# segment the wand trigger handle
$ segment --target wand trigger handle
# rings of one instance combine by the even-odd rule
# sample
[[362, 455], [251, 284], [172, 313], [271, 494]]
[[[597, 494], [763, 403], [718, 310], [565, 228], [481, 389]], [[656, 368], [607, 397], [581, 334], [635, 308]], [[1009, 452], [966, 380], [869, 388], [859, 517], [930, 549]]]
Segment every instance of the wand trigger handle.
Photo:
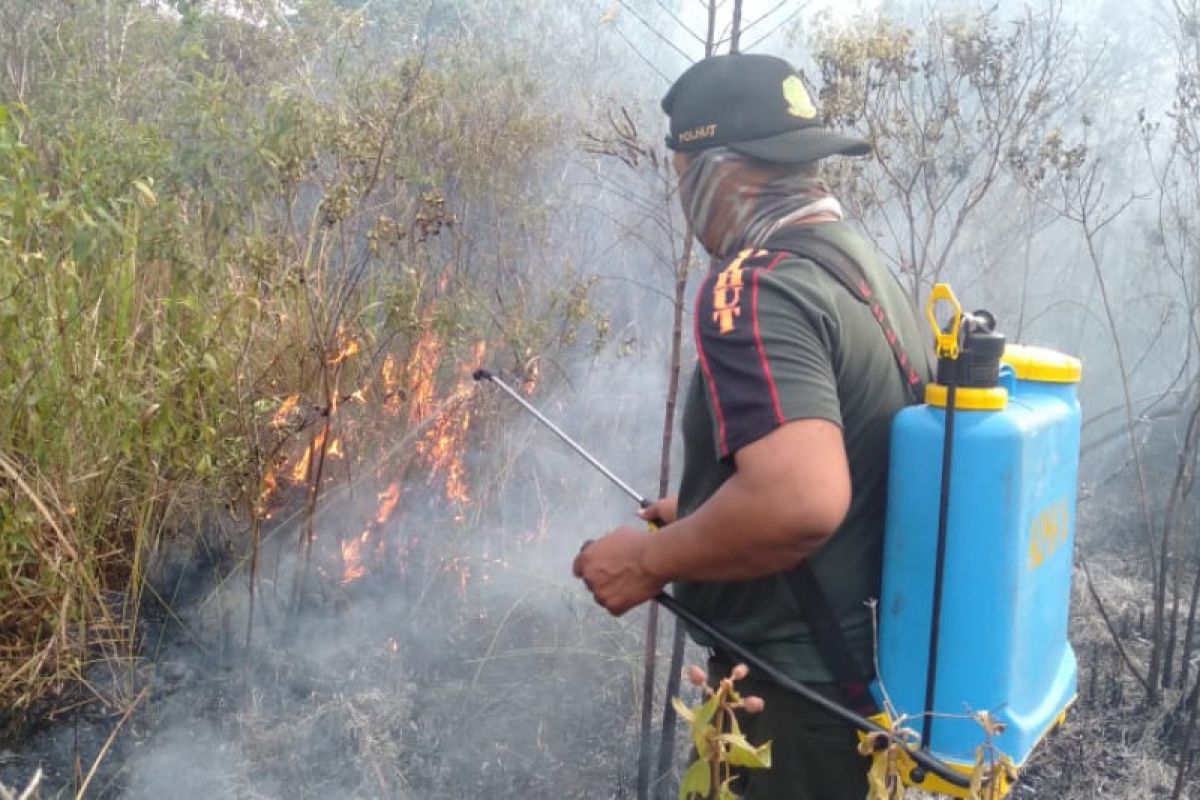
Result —
[[[657, 516], [651, 519], [646, 520], [649, 530], [653, 532], [665, 526], [667, 524], [661, 518]], [[639, 502], [640, 509], [645, 509], [652, 506], [654, 502], [646, 498], [642, 498]]]

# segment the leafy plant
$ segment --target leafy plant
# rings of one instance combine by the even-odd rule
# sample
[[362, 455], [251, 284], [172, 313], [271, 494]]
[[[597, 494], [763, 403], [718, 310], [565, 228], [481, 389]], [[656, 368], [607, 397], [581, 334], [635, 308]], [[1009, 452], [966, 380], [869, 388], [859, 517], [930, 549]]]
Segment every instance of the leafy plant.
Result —
[[733, 790], [734, 768], [755, 769], [769, 769], [771, 765], [771, 742], [753, 746], [742, 733], [737, 718], [738, 711], [751, 714], [760, 713], [764, 707], [764, 701], [756, 696], [741, 696], [734, 687], [734, 683], [747, 677], [749, 670], [745, 664], [739, 664], [733, 668], [729, 676], [720, 679], [715, 688], [708, 685], [708, 675], [695, 665], [687, 668], [688, 681], [702, 689], [706, 698], [700, 705], [690, 708], [677, 697], [671, 699], [679, 715], [689, 726], [697, 758], [687, 769], [682, 779], [679, 794], [680, 800], [733, 800], [739, 796]]

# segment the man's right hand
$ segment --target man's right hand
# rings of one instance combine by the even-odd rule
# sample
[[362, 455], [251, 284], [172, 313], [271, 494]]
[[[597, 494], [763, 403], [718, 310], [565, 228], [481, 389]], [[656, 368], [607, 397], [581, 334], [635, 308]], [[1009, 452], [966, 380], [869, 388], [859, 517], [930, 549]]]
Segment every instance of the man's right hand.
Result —
[[677, 496], [670, 496], [655, 501], [640, 511], [638, 515], [642, 520], [661, 522], [662, 526], [675, 522], [677, 515]]

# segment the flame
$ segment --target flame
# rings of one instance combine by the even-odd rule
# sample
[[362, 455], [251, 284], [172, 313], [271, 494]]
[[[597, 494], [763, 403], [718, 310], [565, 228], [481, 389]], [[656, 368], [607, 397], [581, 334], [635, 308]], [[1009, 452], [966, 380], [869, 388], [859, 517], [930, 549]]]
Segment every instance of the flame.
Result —
[[291, 471], [291, 478], [294, 483], [299, 483], [304, 481], [308, 474], [313, 455], [319, 452], [324, 443], [325, 435], [324, 429], [321, 429], [314, 437], [312, 441], [305, 450], [301, 458], [296, 462]]
[[[445, 514], [461, 521], [472, 498], [465, 453], [473, 421], [474, 369], [482, 367], [487, 349], [485, 341], [477, 342], [457, 375], [449, 367], [449, 354], [461, 352], [428, 323], [419, 330], [407, 354], [385, 353], [377, 373], [361, 388], [347, 394], [334, 390], [323, 428], [318, 426], [304, 448], [297, 445], [290, 458], [272, 465], [272, 470], [264, 475], [257, 510], [267, 519], [267, 501], [285, 484], [302, 485], [312, 479], [316, 457], [320, 455], [362, 463], [373, 456], [382, 456], [378, 464], [377, 508], [366, 512], [361, 534], [324, 539], [325, 559], [341, 558], [340, 568], [328, 568], [320, 573], [345, 585], [359, 580], [378, 565], [395, 563], [402, 571], [412, 556], [430, 545], [419, 534], [387, 524], [396, 516], [407, 468], [424, 474], [423, 481], [443, 492], [448, 503]], [[365, 345], [339, 328], [336, 339], [337, 353], [327, 360], [330, 365], [340, 364], [360, 353]], [[475, 568], [460, 558], [450, 562], [447, 577], [465, 587], [470, 579], [487, 580], [487, 567]], [[361, 452], [363, 445], [390, 439], [396, 428], [416, 438], [407, 456], [396, 449]], [[280, 428], [297, 419], [301, 394], [285, 397], [271, 420], [271, 427]], [[526, 368], [525, 392], [532, 392], [539, 376], [536, 361]], [[365, 438], [362, 433], [383, 422], [377, 437]], [[398, 468], [397, 480], [387, 483], [386, 472]], [[327, 477], [329, 481], [344, 480], [339, 471]], [[453, 376], [454, 383], [447, 385], [446, 378]]]
[[269, 519], [270, 515], [267, 509], [268, 504], [277, 489], [277, 479], [273, 469], [268, 468], [262, 479], [262, 490], [259, 496], [255, 511], [258, 516]]
[[398, 415], [401, 401], [399, 390], [400, 380], [395, 358], [390, 353], [385, 359], [381, 368], [381, 377], [383, 385], [383, 393], [385, 398], [384, 407], [385, 412], [392, 416]]
[[456, 448], [452, 454], [450, 462], [447, 468], [446, 493], [447, 498], [465, 505], [471, 501], [466, 484], [466, 470], [463, 457], [470, 421], [470, 412], [465, 410], [461, 413], [459, 423], [451, 446]]
[[418, 339], [407, 366], [409, 393], [409, 422], [416, 424], [424, 420], [432, 411], [436, 385], [436, 376], [441, 357], [441, 343], [435, 333], [427, 327]]
[[369, 539], [370, 531], [366, 530], [359, 536], [352, 539], [342, 541], [340, 546], [343, 563], [343, 570], [341, 583], [346, 584], [352, 583], [365, 575], [367, 569], [362, 562], [362, 549]]
[[306, 477], [311, 459], [311, 447], [305, 449], [302, 457], [296, 463], [293, 467], [291, 473], [291, 478], [294, 483], [301, 483]]
[[357, 339], [349, 336], [345, 333], [344, 329], [339, 328], [336, 338], [342, 341], [337, 354], [327, 362], [331, 365], [336, 365], [341, 363], [358, 353], [360, 349], [360, 345]]
[[293, 394], [286, 398], [280, 406], [276, 413], [269, 424], [274, 428], [279, 428], [286, 425], [290, 416], [297, 406], [300, 396], [299, 394]]
[[379, 501], [379, 507], [375, 519], [376, 523], [381, 525], [387, 522], [394, 510], [398, 502], [400, 494], [399, 486], [398, 482], [392, 482], [386, 490], [378, 495]]
[[277, 487], [277, 479], [273, 470], [268, 470], [264, 476], [263, 481], [264, 489], [263, 496], [265, 497], [274, 492]]
[[[431, 469], [431, 478], [444, 474], [446, 498], [463, 506], [470, 503], [470, 496], [466, 481], [466, 468], [463, 455], [466, 447], [471, 419], [470, 408], [462, 403], [454, 413], [444, 412], [435, 419], [429, 432], [418, 446], [418, 450], [425, 458]], [[472, 361], [463, 369], [456, 387], [451, 397], [467, 397], [473, 384], [472, 372], [482, 365], [486, 352], [486, 342], [475, 343]]]

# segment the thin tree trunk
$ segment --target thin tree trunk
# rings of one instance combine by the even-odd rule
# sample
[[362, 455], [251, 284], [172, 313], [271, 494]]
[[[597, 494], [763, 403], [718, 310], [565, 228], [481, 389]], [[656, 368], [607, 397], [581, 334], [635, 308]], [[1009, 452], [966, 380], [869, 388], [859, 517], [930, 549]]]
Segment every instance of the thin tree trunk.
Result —
[[716, 22], [716, 0], [709, 0], [707, 10], [707, 31], [705, 49], [705, 58], [709, 57], [713, 55], [715, 50]]
[[[682, 256], [676, 265], [673, 321], [667, 395], [665, 407], [660, 468], [659, 497], [669, 495], [671, 466], [670, 458], [680, 380], [684, 304], [688, 273], [694, 246], [693, 234], [690, 224], [686, 230]], [[674, 758], [674, 732], [676, 717], [674, 706], [670, 699], [678, 693], [685, 639], [683, 626], [677, 618], [674, 622], [671, 658], [668, 672], [657, 766], [655, 774], [653, 797], [666, 797], [670, 789], [670, 782], [665, 780], [671, 769]]]
[[[665, 496], [669, 490], [671, 436], [673, 432], [680, 371], [683, 311], [688, 269], [694, 248], [694, 233], [689, 223], [686, 231], [682, 257], [676, 265], [676, 278], [670, 367], [660, 466], [660, 496]], [[655, 797], [669, 798], [670, 781], [664, 780], [670, 772], [674, 754], [675, 709], [670, 699], [678, 693], [685, 641], [682, 625], [677, 618], [674, 622], [672, 649], [668, 672], [655, 782]], [[705, 57], [711, 57], [715, 50], [716, 26], [716, 0], [709, 0], [707, 4], [707, 22], [705, 46]], [[735, 0], [731, 52], [735, 52], [740, 30], [741, 0]]]
[[[1167, 550], [1181, 525], [1194, 484], [1194, 473], [1200, 437], [1200, 386], [1194, 389], [1195, 395], [1183, 444], [1179, 453], [1177, 471], [1173, 482], [1164, 520], [1163, 548]], [[1161, 681], [1162, 686], [1169, 686], [1171, 669], [1170, 661], [1174, 654], [1173, 647], [1176, 627], [1174, 618], [1170, 627], [1170, 635], [1163, 645]], [[1190, 650], [1196, 605], [1194, 584], [1193, 595], [1182, 657], [1185, 663], [1181, 670], [1187, 670], [1186, 663]], [[1177, 576], [1175, 594], [1175, 607], [1177, 610], [1179, 589]], [[1159, 576], [1164, 582], [1166, 576]], [[1200, 582], [1200, 572], [1196, 579]], [[1176, 564], [1176, 575], [1179, 568]]]
[[1186, 780], [1191, 764], [1191, 742], [1195, 731], [1197, 716], [1197, 701], [1200, 697], [1200, 682], [1190, 691], [1185, 704], [1188, 710], [1188, 718], [1183, 741], [1179, 749], [1179, 762], [1172, 794], [1172, 800], [1180, 800], [1186, 784]]
[[739, 53], [739, 43], [741, 32], [742, 0], [734, 0], [729, 53]]
[[[1171, 489], [1163, 522], [1162, 548], [1164, 553], [1168, 550], [1180, 526], [1194, 482], [1194, 473], [1197, 447], [1200, 442], [1200, 389], [1197, 393], [1189, 418], [1188, 426], [1183, 445], [1178, 455], [1177, 471]], [[1156, 624], [1165, 627], [1165, 575], [1160, 572], [1161, 586], [1156, 600], [1155, 619]], [[1170, 642], [1162, 631], [1165, 640], [1162, 645], [1161, 662], [1161, 685], [1168, 685], [1170, 668], [1167, 661], [1172, 654]], [[1168, 563], [1164, 555], [1163, 566]]]
[[1182, 556], [1173, 559], [1172, 570], [1172, 593], [1171, 608], [1167, 636], [1161, 685], [1165, 688], [1169, 688], [1173, 684], [1174, 670], [1174, 664], [1179, 624], [1179, 611], [1182, 579], [1181, 575], [1182, 567]]
[[1193, 556], [1193, 566], [1196, 570], [1193, 579], [1190, 597], [1188, 614], [1185, 627], [1184, 639], [1182, 644], [1181, 665], [1179, 683], [1180, 687], [1186, 687], [1189, 679], [1190, 669], [1190, 654], [1193, 650], [1196, 627], [1198, 604], [1200, 600], [1200, 540], [1198, 540], [1196, 550]]
[[637, 800], [648, 800], [650, 783], [651, 765], [653, 758], [652, 733], [657, 646], [657, 629], [659, 604], [653, 601], [649, 603], [643, 655], [643, 691], [639, 746], [639, 753], [637, 783]]

